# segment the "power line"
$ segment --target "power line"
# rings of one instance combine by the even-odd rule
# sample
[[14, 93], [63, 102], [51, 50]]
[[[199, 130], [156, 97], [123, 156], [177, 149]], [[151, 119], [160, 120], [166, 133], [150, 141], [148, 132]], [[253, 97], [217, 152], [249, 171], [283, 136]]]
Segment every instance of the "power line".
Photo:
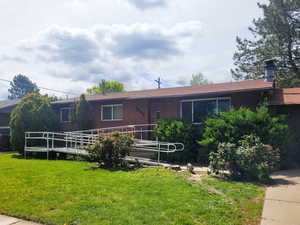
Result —
[[[74, 93], [62, 91], [48, 88], [38, 86], [39, 90], [40, 89], [51, 91], [60, 93], [67, 94], [75, 96], [79, 95]], [[12, 81], [4, 79], [0, 78], [1, 81], [12, 83], [10, 82]]]

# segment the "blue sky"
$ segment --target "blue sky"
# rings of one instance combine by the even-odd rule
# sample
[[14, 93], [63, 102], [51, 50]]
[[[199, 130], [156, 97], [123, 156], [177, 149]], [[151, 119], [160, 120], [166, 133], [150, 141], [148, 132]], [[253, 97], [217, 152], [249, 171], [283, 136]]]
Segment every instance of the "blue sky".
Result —
[[[20, 1], [16, 0], [0, 0], [0, 78], [11, 80], [14, 75], [21, 73], [26, 75], [40, 86], [71, 92], [79, 95], [87, 88], [98, 83], [101, 79], [112, 80], [118, 80], [124, 83], [127, 90], [147, 89], [157, 87], [154, 81], [159, 75], [163, 81], [162, 87], [166, 87], [188, 85], [192, 75], [201, 72], [210, 80], [214, 82], [222, 82], [231, 81], [230, 69], [233, 65], [232, 57], [235, 50], [235, 36], [249, 37], [247, 29], [253, 19], [262, 15], [254, 0], [184, 0], [50, 0], [39, 1], [33, 0]], [[7, 95], [7, 83], [0, 81], [0, 99], [5, 99]]]

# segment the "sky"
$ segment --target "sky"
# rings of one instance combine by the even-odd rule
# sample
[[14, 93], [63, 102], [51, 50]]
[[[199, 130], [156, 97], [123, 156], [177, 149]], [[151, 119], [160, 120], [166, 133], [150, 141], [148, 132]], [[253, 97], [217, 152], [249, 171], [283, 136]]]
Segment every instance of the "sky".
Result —
[[[250, 37], [248, 30], [253, 18], [261, 17], [261, 11], [257, 6], [256, 2], [265, 2], [265, 0], [136, 0], [24, 0], [0, 0], [0, 79], [12, 80], [15, 75], [22, 74], [27, 76], [40, 87], [68, 92], [67, 96], [71, 97], [84, 93], [86, 89], [98, 83], [103, 79], [108, 80], [116, 80], [124, 83], [126, 90], [152, 89], [158, 87], [154, 80], [161, 76], [162, 82], [162, 87], [172, 87], [189, 85], [192, 75], [201, 72], [209, 80], [216, 83], [233, 81], [229, 70], [234, 67], [232, 57], [236, 49], [235, 36]], [[0, 80], [0, 99], [7, 99], [9, 83]], [[66, 94], [42, 90], [42, 93], [54, 94], [66, 98]]]

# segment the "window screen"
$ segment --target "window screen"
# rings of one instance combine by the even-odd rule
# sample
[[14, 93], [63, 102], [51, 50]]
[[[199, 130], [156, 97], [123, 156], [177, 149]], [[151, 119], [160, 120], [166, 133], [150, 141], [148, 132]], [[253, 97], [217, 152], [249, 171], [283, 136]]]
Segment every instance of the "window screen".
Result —
[[123, 105], [106, 105], [102, 106], [102, 120], [122, 120], [123, 118]]
[[114, 105], [113, 108], [113, 120], [122, 120], [123, 118], [123, 109], [122, 105]]
[[103, 106], [102, 109], [102, 120], [112, 120], [112, 107], [110, 106]]

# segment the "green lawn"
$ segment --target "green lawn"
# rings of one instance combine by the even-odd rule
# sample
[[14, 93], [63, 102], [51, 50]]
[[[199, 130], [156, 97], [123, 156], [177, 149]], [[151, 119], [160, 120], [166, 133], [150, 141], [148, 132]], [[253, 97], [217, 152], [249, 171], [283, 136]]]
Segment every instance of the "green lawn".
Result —
[[30, 160], [18, 159], [12, 154], [0, 154], [0, 213], [19, 217], [48, 224], [75, 224], [97, 225], [106, 224], [120, 225], [151, 224], [156, 225], [185, 224], [237, 225], [242, 224], [248, 225], [259, 224], [264, 192], [264, 188], [253, 184], [243, 183], [234, 183], [222, 181], [207, 177], [199, 184], [187, 180], [187, 174], [156, 168], [148, 168], [130, 172], [120, 171], [111, 171], [99, 169], [91, 170], [91, 165], [85, 162], [63, 161]]

